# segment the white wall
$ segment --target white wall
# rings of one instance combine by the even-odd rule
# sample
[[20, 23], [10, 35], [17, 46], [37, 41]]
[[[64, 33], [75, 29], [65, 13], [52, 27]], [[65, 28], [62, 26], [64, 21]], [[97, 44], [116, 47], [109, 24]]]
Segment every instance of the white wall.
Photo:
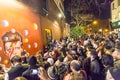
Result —
[[[120, 20], [120, 5], [118, 5], [118, 0], [114, 0], [111, 4], [111, 12], [112, 22], [116, 22], [116, 21]], [[113, 6], [114, 4], [114, 8]]]

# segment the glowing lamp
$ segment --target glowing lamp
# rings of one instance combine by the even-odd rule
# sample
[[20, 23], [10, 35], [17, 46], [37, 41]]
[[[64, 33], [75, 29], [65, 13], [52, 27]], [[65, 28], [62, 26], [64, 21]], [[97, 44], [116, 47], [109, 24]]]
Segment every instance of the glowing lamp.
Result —
[[8, 60], [4, 60], [4, 63], [5, 65], [9, 63], [9, 61]]
[[26, 39], [25, 37], [24, 42], [27, 43], [28, 41], [27, 37]]
[[33, 29], [36, 30], [38, 29], [38, 26], [35, 22], [33, 25]]

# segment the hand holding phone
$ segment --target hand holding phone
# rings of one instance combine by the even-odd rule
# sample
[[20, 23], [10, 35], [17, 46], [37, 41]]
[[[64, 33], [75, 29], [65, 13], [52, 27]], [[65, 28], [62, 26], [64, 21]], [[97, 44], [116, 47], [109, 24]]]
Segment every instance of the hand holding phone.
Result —
[[36, 75], [40, 74], [40, 71], [37, 69], [32, 69], [31, 73], [32, 75]]

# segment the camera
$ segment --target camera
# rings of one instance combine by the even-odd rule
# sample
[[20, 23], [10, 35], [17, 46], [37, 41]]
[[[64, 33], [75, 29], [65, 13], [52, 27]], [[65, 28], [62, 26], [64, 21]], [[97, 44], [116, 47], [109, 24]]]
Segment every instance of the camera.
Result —
[[32, 75], [35, 75], [40, 74], [40, 71], [37, 69], [32, 69], [31, 72]]

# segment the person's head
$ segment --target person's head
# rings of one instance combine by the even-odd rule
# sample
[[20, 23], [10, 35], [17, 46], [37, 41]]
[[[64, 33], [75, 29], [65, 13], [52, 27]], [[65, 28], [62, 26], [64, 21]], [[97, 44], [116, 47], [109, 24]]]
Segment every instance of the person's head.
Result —
[[30, 66], [35, 66], [37, 64], [37, 60], [35, 56], [32, 56], [30, 57], [28, 62]]
[[112, 46], [107, 45], [106, 44], [104, 48], [107, 50], [111, 50]]
[[87, 57], [93, 59], [91, 58], [96, 58], [97, 57], [97, 53], [95, 49], [92, 49], [88, 52]]
[[111, 66], [112, 68], [114, 61], [112, 56], [108, 54], [104, 54], [102, 58], [102, 62], [105, 67], [107, 67]]
[[91, 50], [89, 49], [94, 49], [93, 46], [89, 45], [87, 46], [86, 47], [87, 51]]
[[81, 63], [77, 60], [73, 60], [72, 62], [71, 60], [70, 67], [73, 72], [76, 71], [76, 72], [80, 71], [81, 67]]
[[1, 64], [0, 65], [0, 72], [3, 71], [3, 68]]
[[44, 69], [49, 69], [47, 68], [51, 66], [49, 62], [45, 61], [44, 60], [44, 65], [43, 63]]
[[36, 52], [35, 56], [38, 57], [42, 57], [43, 56], [43, 52], [40, 50], [37, 52]]
[[15, 55], [15, 56], [11, 58], [11, 63], [14, 65], [18, 64], [22, 62], [21, 57], [17, 55]]
[[0, 64], [0, 74], [4, 74], [6, 69], [6, 66], [4, 64]]
[[53, 65], [54, 63], [54, 59], [52, 58], [48, 58], [47, 61], [50, 65]]
[[23, 53], [22, 44], [22, 37], [18, 32], [14, 32], [8, 31], [10, 32], [6, 32], [2, 37], [3, 44], [5, 53], [11, 58], [15, 55], [17, 55], [21, 56], [22, 51]]
[[17, 77], [13, 80], [28, 80], [26, 78], [22, 77]]
[[63, 62], [68, 62], [72, 60], [73, 60], [72, 56], [68, 54], [64, 59]]
[[112, 54], [113, 48], [112, 50], [112, 46], [106, 45], [105, 44], [104, 51], [106, 54]]
[[61, 62], [63, 62], [64, 58], [65, 57], [60, 56], [56, 59], [59, 60]]

